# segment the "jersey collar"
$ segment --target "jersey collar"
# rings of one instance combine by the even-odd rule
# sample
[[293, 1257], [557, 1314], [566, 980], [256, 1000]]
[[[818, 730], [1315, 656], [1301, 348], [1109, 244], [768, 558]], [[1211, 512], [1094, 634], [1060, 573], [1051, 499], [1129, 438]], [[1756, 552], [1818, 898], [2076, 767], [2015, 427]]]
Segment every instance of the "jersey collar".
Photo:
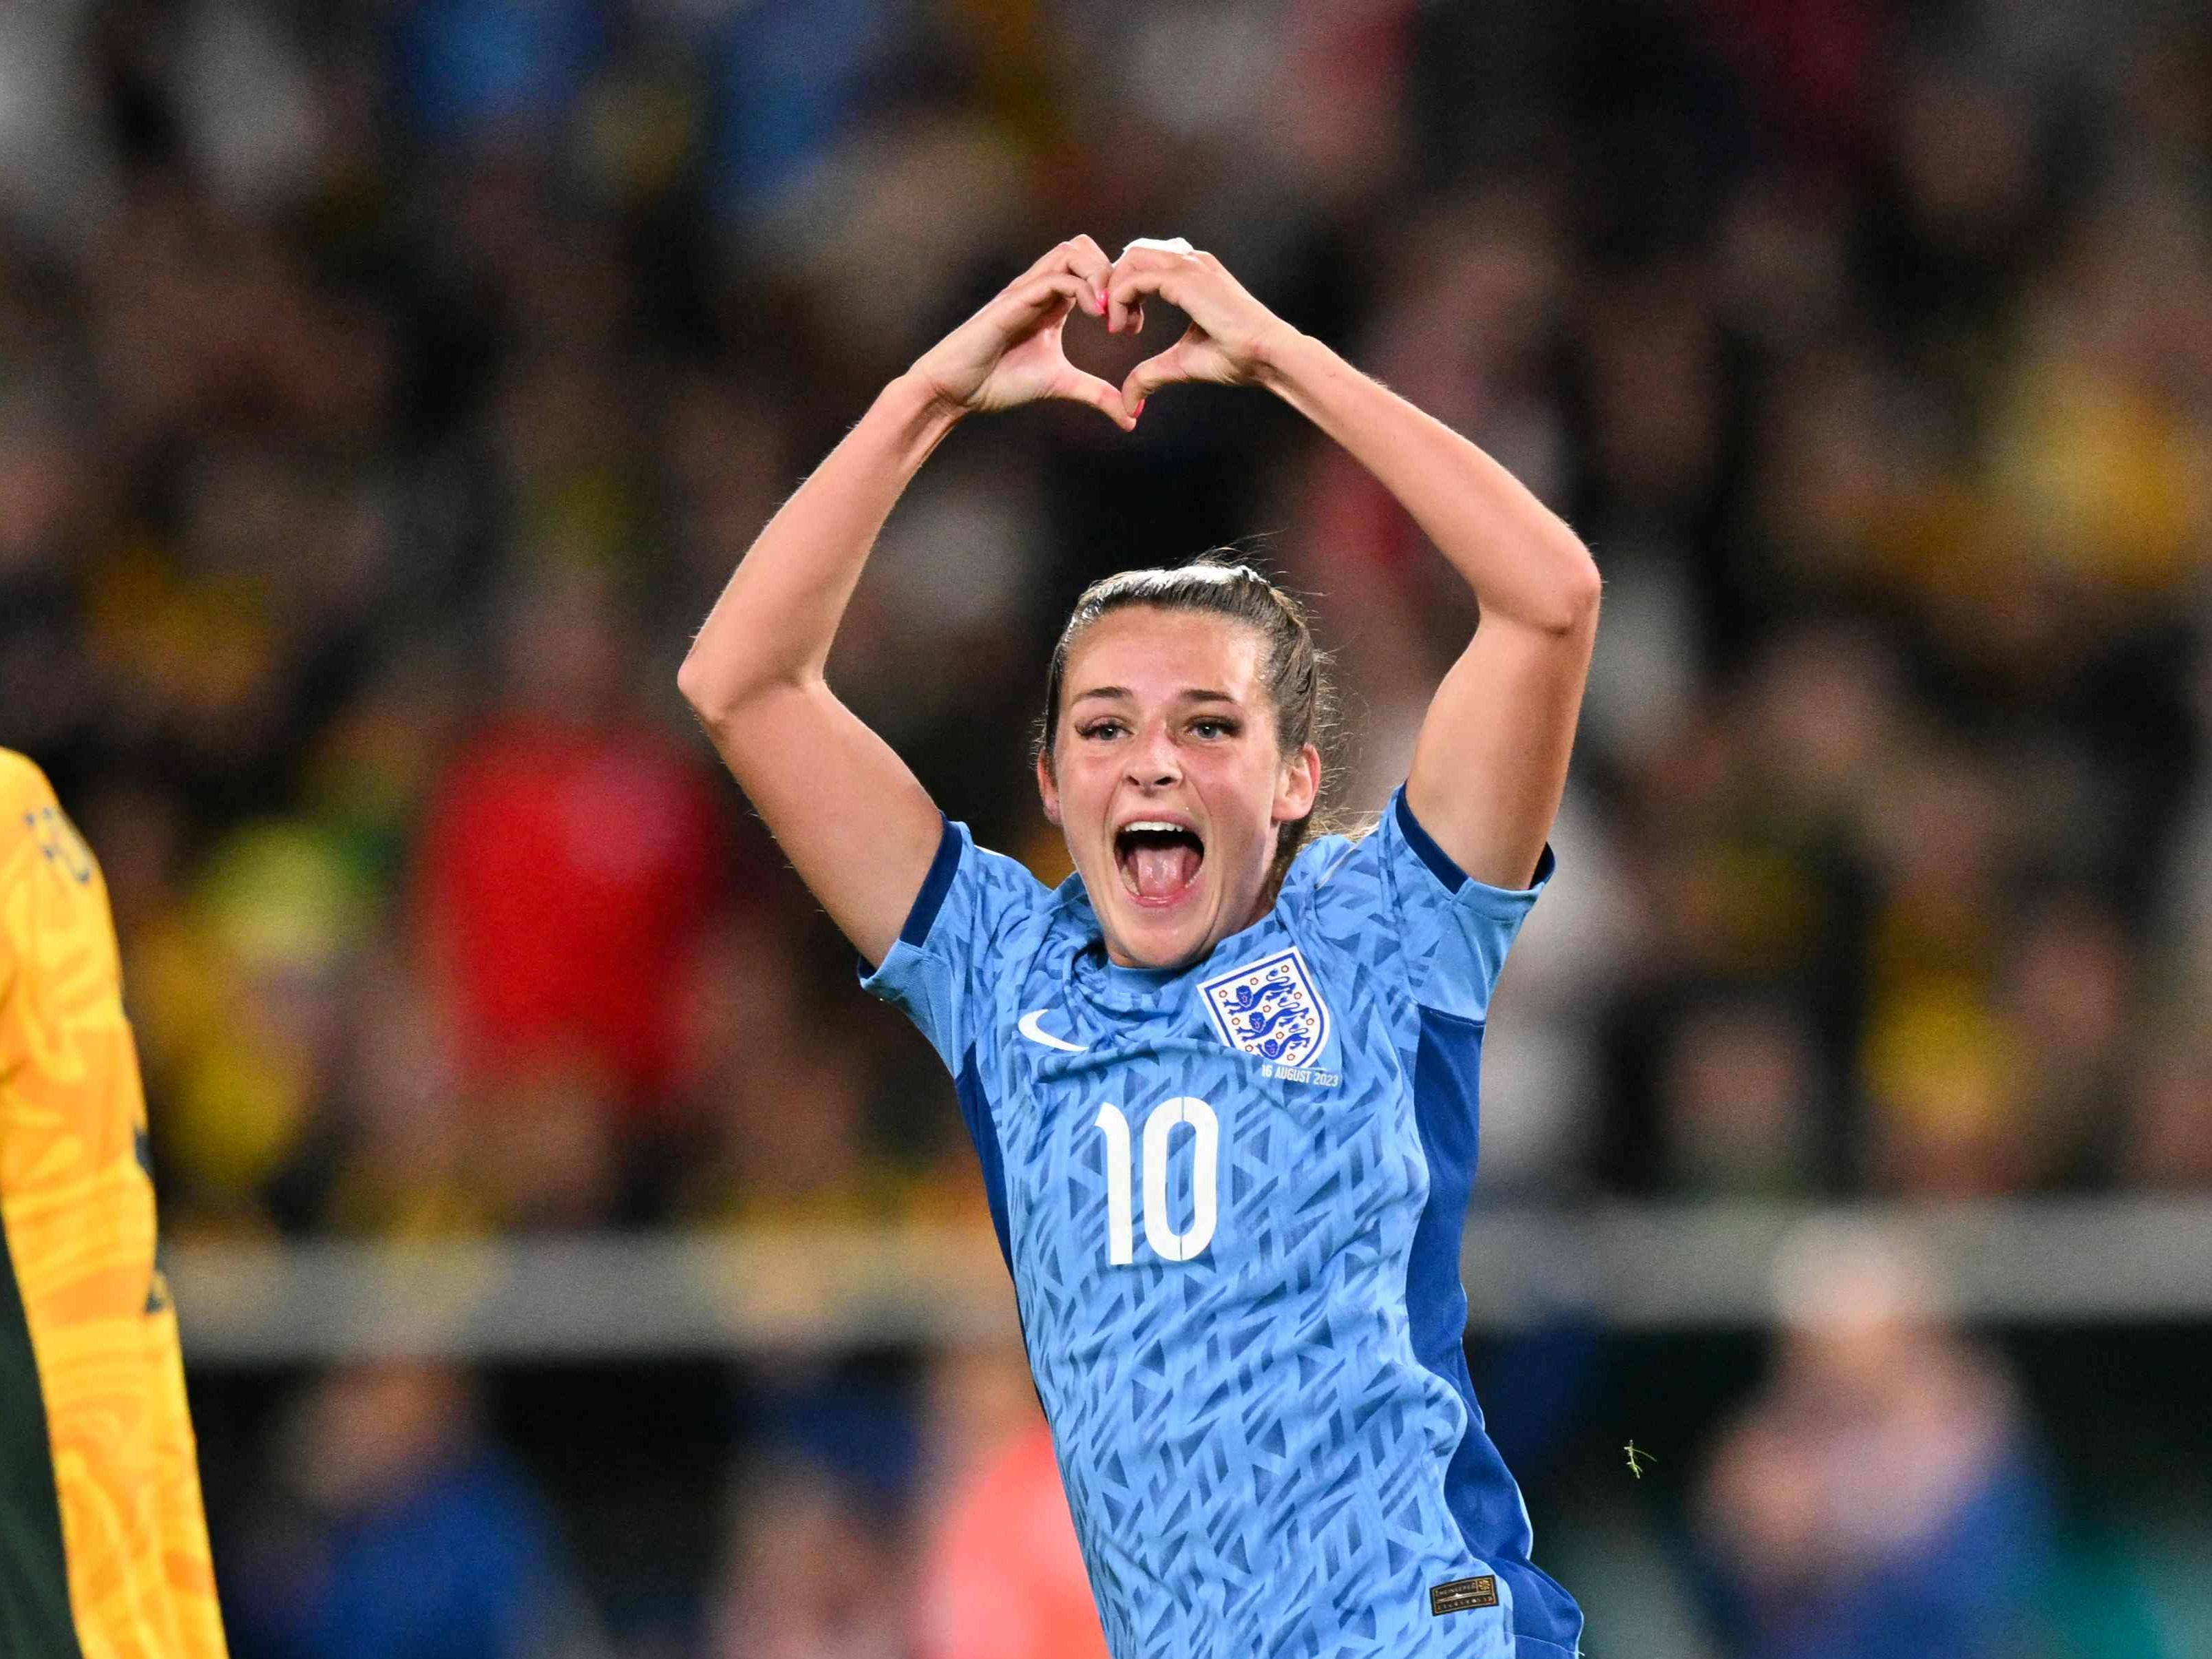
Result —
[[1274, 925], [1277, 907], [1273, 906], [1249, 927], [1224, 939], [1205, 957], [1181, 969], [1145, 969], [1115, 965], [1105, 954], [1102, 928], [1080, 875], [1070, 874], [1054, 893], [1076, 939], [1062, 956], [1062, 976], [1069, 994], [1104, 1009], [1122, 1012], [1149, 1012], [1163, 1007], [1164, 994], [1204, 975], [1217, 961], [1239, 961], [1260, 950], [1260, 936]]

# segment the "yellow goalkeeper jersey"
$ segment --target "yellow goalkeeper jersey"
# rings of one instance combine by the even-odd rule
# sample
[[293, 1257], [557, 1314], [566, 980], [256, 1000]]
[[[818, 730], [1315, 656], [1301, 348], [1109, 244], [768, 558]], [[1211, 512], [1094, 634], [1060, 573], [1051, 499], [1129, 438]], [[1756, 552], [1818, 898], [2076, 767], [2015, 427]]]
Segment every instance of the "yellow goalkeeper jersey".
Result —
[[155, 1204], [145, 1159], [146, 1116], [132, 1034], [123, 1009], [117, 944], [103, 875], [34, 763], [0, 748], [0, 1654], [91, 1659], [216, 1659], [224, 1651], [174, 1316], [155, 1259]]

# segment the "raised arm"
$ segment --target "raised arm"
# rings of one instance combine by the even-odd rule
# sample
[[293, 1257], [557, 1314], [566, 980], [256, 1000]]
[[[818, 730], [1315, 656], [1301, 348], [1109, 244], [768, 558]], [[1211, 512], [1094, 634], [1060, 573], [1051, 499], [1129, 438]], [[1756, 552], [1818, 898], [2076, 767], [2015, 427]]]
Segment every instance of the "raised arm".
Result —
[[1193, 325], [1180, 342], [1133, 369], [1122, 395], [1133, 408], [1159, 386], [1183, 379], [1265, 386], [1291, 404], [1364, 465], [1396, 497], [1474, 591], [1481, 617], [1472, 641], [1441, 684], [1422, 726], [1407, 788], [1413, 812], [1447, 854], [1478, 882], [1516, 888], [1530, 881], [1559, 805], [1595, 632], [1601, 582], [1587, 550], [1566, 525], [1476, 446], [1347, 364], [1329, 348], [1274, 318], [1209, 255], [1139, 249], [1126, 252], [1109, 280], [1110, 326], [1120, 326], [1145, 294], [1156, 294], [1189, 313]]
[[1107, 259], [1088, 236], [1058, 246], [893, 383], [760, 533], [707, 618], [678, 674], [678, 684], [727, 764], [803, 878], [857, 951], [879, 963], [897, 938], [940, 841], [940, 815], [908, 766], [829, 690], [823, 672], [835, 635], [875, 539], [901, 494], [939, 442], [964, 415], [1052, 397], [1088, 403], [1129, 429], [1117, 391], [1068, 365], [1060, 345], [1062, 324], [1077, 302], [1103, 315]]

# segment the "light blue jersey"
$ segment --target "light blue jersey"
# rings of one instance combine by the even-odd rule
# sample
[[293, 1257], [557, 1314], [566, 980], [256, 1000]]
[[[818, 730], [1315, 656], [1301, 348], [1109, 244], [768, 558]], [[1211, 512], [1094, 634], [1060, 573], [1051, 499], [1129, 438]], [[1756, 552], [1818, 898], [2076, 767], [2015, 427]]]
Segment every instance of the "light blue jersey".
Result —
[[1468, 880], [1413, 819], [1402, 794], [1364, 840], [1327, 837], [1300, 851], [1269, 914], [1181, 972], [1115, 967], [1079, 876], [1053, 891], [951, 823], [905, 930], [866, 987], [908, 1011], [952, 1070], [1016, 1288], [1024, 1334], [1109, 1647], [1117, 1659], [1316, 1659], [1340, 1655], [1559, 1659], [1577, 1651], [1582, 1617], [1569, 1595], [1528, 1562], [1532, 1534], [1519, 1492], [1484, 1430], [1464, 1360], [1460, 1247], [1475, 1160], [1478, 1064], [1490, 995], [1509, 945], [1553, 866], [1547, 849], [1534, 888], [1504, 890]]

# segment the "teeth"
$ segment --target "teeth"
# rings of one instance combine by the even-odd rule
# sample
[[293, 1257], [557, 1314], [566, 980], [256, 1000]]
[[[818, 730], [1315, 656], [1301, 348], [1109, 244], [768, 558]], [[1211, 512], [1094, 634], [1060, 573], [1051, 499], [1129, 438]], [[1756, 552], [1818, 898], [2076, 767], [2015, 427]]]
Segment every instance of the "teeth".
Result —
[[1176, 823], [1162, 821], [1137, 821], [1123, 826], [1126, 831], [1149, 831], [1176, 832], [1184, 830], [1186, 826]]

